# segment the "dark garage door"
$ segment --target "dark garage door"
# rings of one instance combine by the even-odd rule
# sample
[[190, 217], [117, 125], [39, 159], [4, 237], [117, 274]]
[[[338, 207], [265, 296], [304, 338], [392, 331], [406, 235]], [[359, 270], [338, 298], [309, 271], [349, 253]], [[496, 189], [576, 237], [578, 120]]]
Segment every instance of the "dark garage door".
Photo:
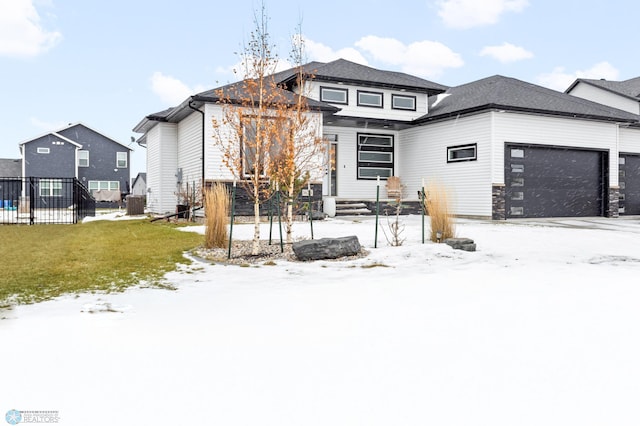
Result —
[[505, 151], [506, 213], [508, 218], [527, 217], [565, 217], [602, 216], [604, 211], [604, 176], [606, 153], [598, 151], [569, 149], [556, 147], [547, 147], [536, 145], [526, 145], [506, 144]]
[[620, 174], [619, 178], [620, 192], [620, 213], [627, 215], [640, 215], [640, 155], [620, 154], [619, 169]]

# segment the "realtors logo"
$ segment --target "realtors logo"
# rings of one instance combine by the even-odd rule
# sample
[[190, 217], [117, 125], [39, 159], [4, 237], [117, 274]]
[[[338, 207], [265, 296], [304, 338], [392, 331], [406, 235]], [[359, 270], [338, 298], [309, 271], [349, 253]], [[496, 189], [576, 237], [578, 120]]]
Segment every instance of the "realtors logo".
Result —
[[7, 412], [5, 418], [10, 425], [16, 425], [20, 423], [58, 423], [60, 419], [58, 411], [29, 411], [12, 409]]

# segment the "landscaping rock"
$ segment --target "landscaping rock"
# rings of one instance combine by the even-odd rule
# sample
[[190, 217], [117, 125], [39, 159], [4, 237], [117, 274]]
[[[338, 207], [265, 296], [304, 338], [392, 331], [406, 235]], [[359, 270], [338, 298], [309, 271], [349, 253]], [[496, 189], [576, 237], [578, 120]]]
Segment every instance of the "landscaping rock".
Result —
[[450, 246], [455, 249], [472, 252], [476, 251], [476, 245], [472, 239], [466, 238], [449, 238], [445, 240], [444, 239], [444, 243]]
[[361, 249], [357, 236], [349, 236], [337, 238], [325, 238], [313, 240], [306, 240], [293, 243], [292, 247], [295, 255], [298, 259], [303, 261], [310, 260], [333, 259], [345, 256], [350, 256], [358, 254]]

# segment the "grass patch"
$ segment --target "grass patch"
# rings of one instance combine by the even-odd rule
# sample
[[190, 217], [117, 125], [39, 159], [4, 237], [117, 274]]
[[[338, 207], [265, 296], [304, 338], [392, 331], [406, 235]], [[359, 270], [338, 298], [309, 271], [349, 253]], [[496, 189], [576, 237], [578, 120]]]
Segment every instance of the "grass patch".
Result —
[[0, 257], [2, 261], [2, 272], [0, 276], [0, 306], [7, 306], [13, 303], [31, 303], [70, 293], [97, 291], [121, 291], [142, 281], [159, 284], [165, 272], [175, 270], [178, 263], [188, 264], [182, 253], [202, 244], [204, 238], [196, 233], [175, 231], [176, 225], [164, 223], [151, 223], [147, 221], [95, 221], [84, 224], [70, 225], [0, 226]]

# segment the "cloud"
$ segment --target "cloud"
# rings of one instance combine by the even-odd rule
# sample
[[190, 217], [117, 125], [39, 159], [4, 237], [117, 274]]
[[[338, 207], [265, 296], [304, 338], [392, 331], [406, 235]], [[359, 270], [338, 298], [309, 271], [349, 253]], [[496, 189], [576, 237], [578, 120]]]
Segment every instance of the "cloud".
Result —
[[491, 25], [497, 23], [502, 15], [507, 12], [520, 12], [529, 5], [528, 0], [485, 0], [481, 1], [475, 0], [440, 0], [437, 4], [439, 9], [438, 14], [442, 19], [446, 26], [457, 29], [465, 29], [482, 26]]
[[330, 47], [318, 42], [306, 38], [304, 39], [305, 47], [305, 52], [310, 61], [329, 62], [342, 58], [362, 65], [368, 65], [368, 62], [360, 52], [354, 48], [349, 47], [338, 50], [334, 50]]
[[192, 88], [181, 81], [171, 76], [165, 75], [160, 72], [154, 72], [150, 79], [153, 92], [160, 97], [161, 100], [168, 105], [176, 105], [182, 102], [190, 96], [208, 89], [203, 86], [199, 85]]
[[521, 47], [506, 42], [499, 46], [487, 46], [482, 49], [479, 56], [490, 56], [502, 63], [509, 63], [532, 58], [534, 54]]
[[567, 73], [563, 67], [556, 67], [552, 72], [539, 75], [537, 79], [538, 84], [555, 90], [564, 91], [578, 78], [593, 79], [598, 79], [617, 80], [619, 77], [619, 71], [606, 61], [597, 63], [587, 70], [579, 70], [572, 73]]
[[357, 47], [371, 54], [375, 60], [400, 68], [404, 72], [428, 78], [435, 78], [441, 76], [447, 68], [460, 68], [464, 63], [460, 55], [456, 53], [441, 43], [427, 40], [412, 43], [407, 45], [393, 38], [384, 38], [376, 36], [365, 36], [355, 43]]
[[36, 56], [54, 47], [62, 38], [61, 33], [54, 31], [46, 31], [40, 24], [40, 17], [31, 0], [0, 0], [0, 56], [23, 57], [31, 57]]

